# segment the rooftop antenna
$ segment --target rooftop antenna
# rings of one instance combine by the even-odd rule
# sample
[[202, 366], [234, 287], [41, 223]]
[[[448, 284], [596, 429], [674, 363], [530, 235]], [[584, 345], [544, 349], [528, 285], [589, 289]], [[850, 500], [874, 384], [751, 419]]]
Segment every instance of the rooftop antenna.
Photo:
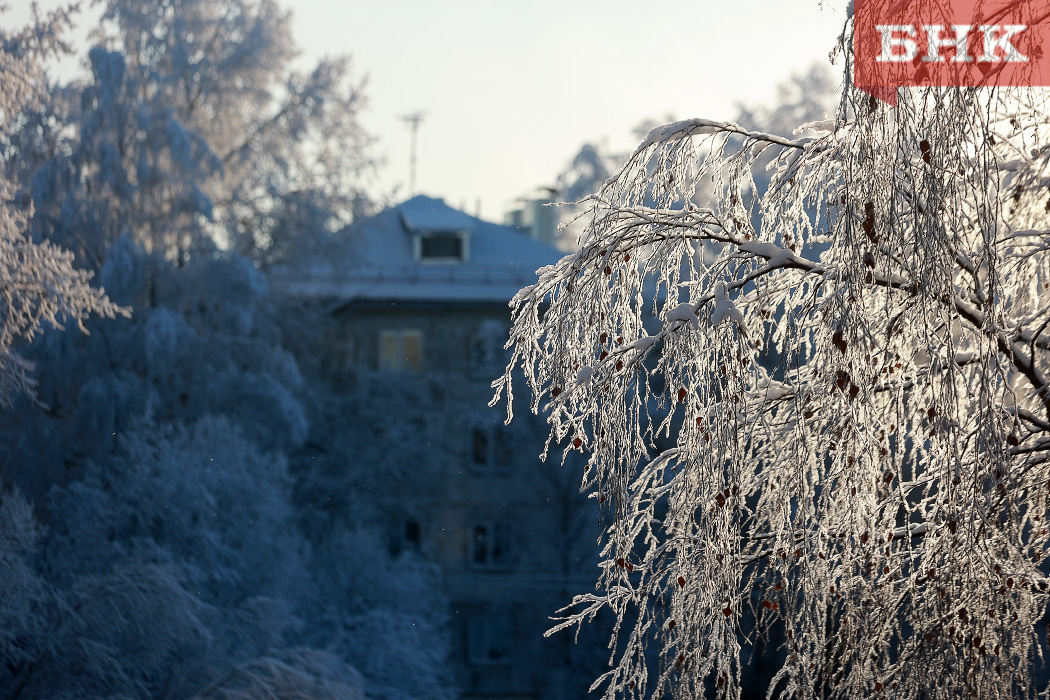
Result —
[[400, 119], [408, 124], [411, 131], [410, 166], [409, 193], [410, 197], [415, 195], [416, 171], [416, 154], [417, 134], [419, 126], [425, 117], [425, 113], [417, 111], [406, 115], [402, 115]]

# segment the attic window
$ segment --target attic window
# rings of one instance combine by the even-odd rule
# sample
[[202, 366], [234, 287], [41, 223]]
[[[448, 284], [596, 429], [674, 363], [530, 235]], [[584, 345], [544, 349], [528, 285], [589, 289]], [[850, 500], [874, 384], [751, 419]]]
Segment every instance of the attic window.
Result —
[[466, 259], [466, 239], [464, 235], [458, 232], [441, 232], [423, 235], [419, 235], [416, 239], [416, 246], [417, 258], [422, 261], [462, 261]]

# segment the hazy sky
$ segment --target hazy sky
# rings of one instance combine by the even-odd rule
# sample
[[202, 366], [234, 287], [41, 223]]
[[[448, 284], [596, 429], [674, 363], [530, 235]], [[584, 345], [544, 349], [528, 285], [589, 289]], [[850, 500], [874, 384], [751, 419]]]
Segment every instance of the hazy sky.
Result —
[[[552, 182], [584, 142], [606, 140], [613, 148], [631, 148], [631, 130], [647, 118], [733, 118], [735, 104], [769, 102], [778, 82], [818, 61], [825, 62], [844, 21], [842, 3], [814, 0], [687, 1], [576, 0], [515, 2], [500, 0], [278, 0], [294, 12], [294, 29], [305, 59], [350, 52], [357, 74], [367, 76], [369, 107], [362, 122], [379, 140], [379, 152], [387, 159], [378, 183], [385, 192], [399, 185], [401, 195], [407, 194], [410, 132], [399, 116], [418, 111], [427, 114], [419, 130], [417, 189], [475, 213], [479, 199], [484, 217], [499, 221], [517, 198]], [[25, 16], [26, 0], [13, 0], [12, 20]]]

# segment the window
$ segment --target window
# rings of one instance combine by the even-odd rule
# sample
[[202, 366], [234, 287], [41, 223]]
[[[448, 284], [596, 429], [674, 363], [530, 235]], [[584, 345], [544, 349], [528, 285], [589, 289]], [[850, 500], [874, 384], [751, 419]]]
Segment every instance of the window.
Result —
[[503, 348], [507, 339], [508, 329], [507, 324], [494, 320], [487, 320], [480, 324], [472, 340], [470, 362], [472, 375], [476, 378], [484, 380], [488, 383], [503, 373], [509, 358], [509, 352]]
[[393, 523], [389, 531], [388, 550], [392, 557], [396, 557], [407, 551], [421, 552], [422, 544], [422, 528], [419, 521], [410, 517]]
[[420, 261], [449, 262], [456, 262], [465, 261], [468, 256], [467, 234], [457, 231], [421, 234], [415, 237], [415, 251], [416, 259]]
[[404, 371], [419, 372], [422, 368], [422, 332], [417, 330], [385, 330], [380, 332], [379, 347], [379, 369], [385, 371]]
[[442, 258], [447, 259], [462, 259], [463, 240], [457, 235], [442, 234], [420, 237], [420, 259]]
[[421, 542], [421, 531], [419, 522], [415, 520], [407, 520], [404, 525], [404, 540], [407, 546], [412, 549], [418, 550]]
[[476, 467], [483, 467], [488, 465], [490, 460], [490, 438], [489, 431], [483, 428], [474, 428], [472, 432], [472, 464]]
[[513, 638], [513, 620], [509, 614], [479, 614], [468, 617], [467, 634], [468, 659], [471, 663], [477, 665], [502, 664], [510, 663]]
[[473, 470], [481, 471], [506, 470], [511, 464], [512, 452], [508, 429], [502, 425], [496, 426], [476, 426], [472, 428], [471, 437], [471, 452], [470, 465]]
[[506, 570], [512, 568], [513, 560], [509, 527], [503, 524], [483, 523], [474, 525], [471, 532], [470, 563], [472, 567], [484, 569], [499, 569]]

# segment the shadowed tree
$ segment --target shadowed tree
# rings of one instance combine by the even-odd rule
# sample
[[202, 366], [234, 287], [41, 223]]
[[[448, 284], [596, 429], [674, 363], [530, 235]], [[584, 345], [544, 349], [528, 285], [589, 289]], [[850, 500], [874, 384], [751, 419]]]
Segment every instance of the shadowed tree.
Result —
[[[66, 12], [21, 32], [0, 31], [0, 406], [4, 415], [0, 459], [0, 697], [12, 699], [80, 697], [163, 698], [364, 698], [446, 699], [454, 693], [443, 669], [447, 643], [431, 569], [420, 561], [397, 560], [356, 531], [324, 550], [329, 559], [315, 566], [311, 544], [299, 530], [283, 453], [301, 444], [307, 431], [298, 366], [281, 345], [263, 274], [248, 258], [215, 250], [235, 202], [252, 198], [263, 241], [276, 240], [271, 222], [279, 220], [288, 235], [309, 222], [321, 241], [328, 221], [353, 214], [360, 192], [345, 193], [342, 166], [360, 156], [337, 141], [355, 122], [356, 86], [348, 87], [344, 63], [333, 62], [300, 79], [288, 72], [287, 15], [264, 3], [111, 3], [106, 27], [127, 19], [128, 35], [91, 50], [89, 85], [47, 90], [42, 59], [59, 48]], [[113, 319], [122, 313], [55, 242], [67, 244], [78, 266], [94, 271], [119, 303], [135, 307], [134, 317]], [[413, 658], [411, 674], [367, 666], [377, 651], [390, 659]], [[352, 577], [334, 596], [333, 577], [351, 564], [373, 574]], [[91, 335], [58, 332], [64, 324], [91, 328]], [[264, 263], [275, 249], [268, 242], [253, 250]]]

